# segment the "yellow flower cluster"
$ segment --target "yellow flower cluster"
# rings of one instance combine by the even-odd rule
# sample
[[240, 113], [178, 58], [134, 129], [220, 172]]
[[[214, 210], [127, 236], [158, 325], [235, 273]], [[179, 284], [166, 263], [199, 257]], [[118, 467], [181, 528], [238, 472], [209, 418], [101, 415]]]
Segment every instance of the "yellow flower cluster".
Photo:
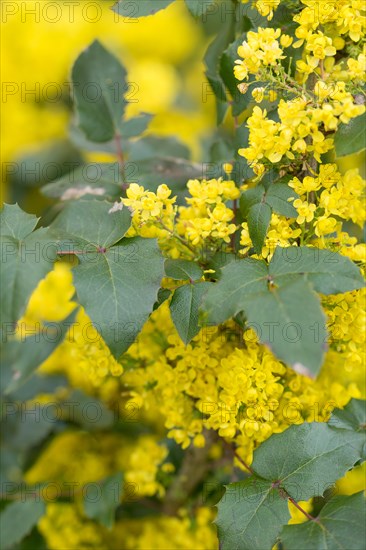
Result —
[[[314, 225], [314, 232], [319, 237], [333, 233], [340, 225], [337, 219], [350, 220], [362, 227], [366, 219], [366, 213], [364, 192], [366, 183], [360, 175], [358, 169], [350, 169], [342, 176], [338, 171], [335, 164], [325, 164], [319, 166], [319, 173], [316, 177], [306, 176], [302, 182], [296, 177], [288, 183], [302, 197], [294, 201], [294, 205], [299, 215], [297, 219], [297, 223], [312, 222], [316, 218]], [[310, 194], [313, 194], [313, 203], [308, 202]]]
[[222, 240], [228, 243], [231, 235], [235, 232], [237, 226], [233, 223], [229, 223], [234, 219], [234, 214], [232, 208], [228, 208], [225, 203], [226, 201], [239, 199], [240, 192], [233, 181], [220, 178], [206, 181], [191, 180], [186, 184], [191, 197], [185, 199], [189, 206], [179, 208], [179, 219], [177, 222], [177, 230], [179, 234], [185, 238], [195, 246], [202, 244], [206, 240]]
[[[295, 43], [294, 48], [304, 45], [303, 58], [297, 62], [297, 70], [307, 76], [319, 67], [322, 78], [331, 76], [330, 82], [338, 77], [345, 81], [352, 79], [364, 80], [365, 52], [359, 51], [357, 58], [348, 57], [346, 67], [343, 59], [336, 66], [334, 57], [338, 51], [343, 50], [346, 45], [348, 37], [355, 43], [360, 44], [360, 40], [364, 37], [366, 25], [366, 14], [364, 2], [356, 0], [341, 0], [331, 4], [314, 0], [301, 0], [306, 6], [294, 19], [299, 25], [295, 32], [298, 39]], [[326, 34], [318, 29], [326, 29]]]
[[89, 548], [93, 548], [97, 550], [107, 550], [108, 548], [103, 536], [103, 529], [96, 523], [83, 517], [80, 511], [72, 503], [51, 503], [47, 505], [46, 514], [40, 520], [38, 524], [38, 528], [45, 539], [50, 550], [57, 550], [72, 549], [85, 550]]
[[366, 43], [363, 47], [363, 52], [358, 55], [356, 59], [350, 57], [347, 61], [347, 70], [342, 72], [342, 78], [349, 79], [355, 81], [366, 81]]
[[351, 380], [355, 382], [364, 396], [366, 385], [366, 358], [365, 343], [366, 339], [365, 290], [362, 290], [340, 295], [330, 296], [323, 299], [323, 304], [326, 309], [328, 320], [328, 327], [330, 334], [329, 366], [332, 362], [332, 367], [333, 371], [338, 370], [338, 377], [341, 383], [344, 384]]
[[[147, 190], [137, 184], [131, 183], [126, 191], [127, 198], [122, 199], [124, 205], [130, 208], [133, 214], [133, 228], [135, 232], [143, 236], [148, 237], [164, 236], [168, 232], [172, 232], [175, 212], [174, 204], [177, 198], [169, 198], [171, 194], [171, 190], [164, 184], [160, 185], [155, 193]], [[134, 234], [131, 230], [129, 235]]]
[[288, 101], [280, 100], [278, 107], [279, 121], [277, 122], [269, 118], [265, 109], [255, 106], [252, 115], [248, 118], [247, 123], [249, 130], [249, 147], [239, 149], [239, 154], [246, 158], [251, 164], [260, 165], [267, 161], [278, 164], [284, 157], [291, 160], [295, 159], [295, 155], [300, 158], [306, 153], [312, 153], [316, 160], [320, 163], [320, 156], [333, 148], [333, 139], [326, 137], [323, 127], [327, 132], [336, 130], [340, 122], [348, 123], [350, 119], [358, 116], [365, 111], [364, 105], [355, 105], [349, 93], [345, 93], [344, 100], [337, 100], [314, 107], [309, 107], [306, 97], [301, 97]]
[[284, 58], [283, 54], [283, 50], [280, 46], [286, 47], [291, 44], [292, 39], [286, 35], [281, 35], [281, 29], [265, 28], [258, 27], [258, 32], [250, 31], [247, 34], [247, 41], [244, 41], [238, 48], [237, 53], [242, 59], [235, 60], [234, 73], [236, 78], [241, 81], [248, 78], [249, 74], [257, 74], [262, 67], [276, 66], [280, 60]]
[[[174, 248], [178, 246], [185, 248], [185, 254], [190, 253], [189, 245], [197, 246], [206, 241], [222, 240], [226, 242], [230, 242], [230, 236], [236, 231], [236, 224], [230, 223], [234, 216], [233, 210], [225, 205], [225, 201], [238, 199], [241, 193], [233, 181], [218, 179], [205, 180], [188, 180], [187, 187], [191, 196], [185, 200], [189, 206], [174, 207], [176, 197], [170, 198], [171, 190], [165, 185], [160, 185], [156, 192], [145, 191], [143, 187], [132, 183], [127, 190], [127, 199], [122, 199], [124, 205], [128, 206], [133, 211], [133, 229], [127, 235], [138, 234], [144, 237], [158, 237], [162, 246], [170, 255], [174, 255]], [[177, 212], [179, 216], [176, 221]]]
[[[346, 45], [343, 35], [348, 35], [357, 43], [363, 35], [366, 21], [364, 5], [357, 1], [342, 1], [329, 7], [325, 2], [303, 0], [306, 6], [293, 20], [300, 24], [296, 30], [297, 41], [293, 45], [297, 48], [304, 46], [302, 58], [296, 62], [297, 71], [295, 80], [279, 64], [285, 57], [282, 50], [292, 44], [292, 38], [282, 34], [279, 28], [258, 28], [258, 32], [248, 31], [248, 37], [238, 49], [239, 59], [235, 61], [234, 75], [239, 81], [247, 80], [251, 74], [258, 80], [268, 81], [267, 86], [253, 89], [252, 96], [259, 103], [270, 96], [264, 92], [269, 88], [292, 94], [295, 98], [288, 100], [280, 99], [278, 106], [278, 120], [274, 120], [263, 110], [256, 106], [247, 121], [249, 132], [249, 146], [238, 151], [249, 161], [257, 173], [263, 171], [265, 164], [303, 159], [307, 155], [312, 155], [319, 163], [321, 156], [333, 148], [333, 139], [328, 134], [336, 131], [340, 123], [348, 124], [350, 120], [364, 113], [366, 108], [363, 103], [355, 100], [358, 85], [365, 77], [365, 44], [354, 45], [354, 57], [342, 58], [335, 62], [337, 51], [343, 50]], [[242, 83], [237, 86], [242, 93], [246, 93], [249, 85]], [[309, 80], [310, 73], [315, 73], [316, 79]], [[271, 4], [267, 12], [274, 10]]]
[[[65, 431], [54, 438], [36, 461], [26, 473], [25, 478], [28, 484], [53, 483], [53, 487], [49, 487], [43, 495], [47, 499], [53, 500], [61, 495], [75, 498], [78, 503], [83, 496], [83, 487], [90, 483], [100, 482], [106, 477], [119, 471], [124, 473], [125, 490], [121, 500], [138, 500], [145, 496], [164, 495], [164, 488], [160, 482], [156, 480], [158, 472], [168, 453], [167, 449], [162, 443], [158, 444], [156, 436], [145, 434], [132, 439], [125, 436], [109, 433], [99, 433], [97, 438], [91, 433], [84, 431]], [[172, 466], [169, 462], [162, 465], [163, 471], [172, 471]], [[74, 484], [74, 490], [70, 489], [70, 484]], [[76, 461], [69, 458], [78, 456]]]
[[193, 517], [189, 517], [182, 509], [177, 517], [162, 516], [152, 517], [143, 517], [139, 519], [126, 519], [117, 521], [112, 530], [108, 530], [83, 517], [82, 512], [70, 503], [56, 503], [47, 505], [47, 514], [40, 520], [39, 525], [40, 530], [45, 539], [50, 550], [65, 550], [66, 548], [82, 550], [93, 548], [100, 550], [154, 550], [165, 550], [169, 549], [184, 550], [191, 548], [197, 550], [216, 550], [218, 546], [216, 530], [212, 523], [214, 514], [212, 509], [201, 507], [195, 510]]
[[117, 536], [120, 542], [123, 541], [127, 550], [166, 550], [170, 549], [185, 550], [189, 549], [202, 550], [218, 550], [218, 541], [215, 527], [212, 522], [215, 514], [214, 510], [209, 508], [199, 507], [194, 512], [193, 517], [188, 516], [184, 510], [181, 509], [177, 517], [162, 516], [152, 519], [147, 518], [140, 520], [120, 522], [116, 525]]
[[[168, 449], [162, 445], [157, 445], [156, 441], [149, 436], [143, 436], [137, 441], [135, 447], [130, 452], [128, 469], [124, 476], [127, 483], [137, 484], [139, 495], [143, 495], [152, 496], [156, 494], [163, 496], [165, 492], [163, 486], [155, 480], [160, 466], [164, 461], [168, 453]], [[163, 471], [174, 471], [173, 465], [169, 463], [165, 463], [162, 467]]]
[[[357, 243], [357, 239], [342, 230], [342, 221], [350, 221], [362, 227], [366, 220], [365, 199], [364, 195], [366, 182], [361, 178], [358, 169], [347, 170], [344, 176], [339, 172], [335, 164], [325, 164], [319, 166], [318, 174], [304, 177], [301, 181], [297, 176], [288, 183], [300, 197], [292, 202], [298, 213], [297, 219], [291, 219], [272, 213], [270, 224], [260, 257], [270, 259], [276, 246], [296, 246], [301, 243], [306, 242], [322, 248], [328, 248], [347, 256], [356, 262], [366, 262], [366, 246], [362, 243]], [[252, 246], [247, 222], [241, 224], [240, 253], [245, 255]]]
[[[360, 396], [357, 384], [340, 385], [336, 377], [327, 377], [328, 360], [324, 368], [323, 378], [315, 382], [288, 369], [263, 346], [259, 344], [253, 331], [249, 330], [242, 334], [234, 324], [228, 323], [220, 327], [207, 327], [186, 347], [176, 333], [169, 315], [168, 307], [164, 303], [153, 315], [140, 335], [138, 344], [134, 344], [127, 353], [134, 359], [136, 367], [123, 375], [126, 385], [131, 386], [131, 400], [136, 400], [138, 394], [142, 403], [149, 410], [158, 409], [165, 420], [168, 436], [173, 438], [185, 449], [192, 442], [197, 448], [205, 445], [205, 429], [213, 429], [220, 436], [236, 445], [240, 454], [247, 462], [251, 462], [253, 450], [273, 433], [281, 431], [294, 422], [298, 423], [308, 420], [325, 421], [334, 405], [343, 406], [351, 396]], [[161, 345], [160, 351], [156, 344], [160, 339]], [[155, 346], [149, 346], [155, 340]]]
[[309, 35], [318, 28], [328, 26], [330, 34], [336, 34], [349, 36], [352, 41], [357, 42], [364, 36], [366, 27], [365, 6], [363, 0], [338, 0], [332, 3], [324, 2], [317, 0], [300, 0], [306, 6], [299, 14], [294, 16], [294, 21], [300, 25], [296, 30], [296, 36], [301, 40], [309, 40]]

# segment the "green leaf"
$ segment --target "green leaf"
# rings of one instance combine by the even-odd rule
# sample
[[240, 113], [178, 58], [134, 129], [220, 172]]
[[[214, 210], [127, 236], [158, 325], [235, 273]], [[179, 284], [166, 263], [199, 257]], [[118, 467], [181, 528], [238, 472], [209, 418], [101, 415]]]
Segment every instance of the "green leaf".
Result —
[[185, 0], [186, 5], [191, 14], [195, 17], [202, 17], [207, 11], [211, 6], [216, 6], [216, 0]]
[[290, 518], [287, 501], [279, 493], [270, 482], [254, 478], [250, 478], [243, 481], [226, 485], [226, 491], [218, 506], [218, 515], [215, 521], [218, 528], [221, 550], [262, 550], [272, 548], [282, 527]]
[[170, 304], [170, 310], [173, 322], [181, 338], [186, 345], [197, 335], [201, 327], [199, 325], [199, 309], [202, 298], [207, 289], [207, 284], [203, 282], [204, 283], [188, 284], [180, 287], [175, 290]]
[[293, 197], [295, 200], [299, 196], [287, 185], [283, 183], [278, 183], [274, 184], [270, 184], [266, 190], [264, 185], [260, 184], [253, 188], [248, 190], [242, 194], [240, 201], [240, 207], [244, 217], [247, 217], [251, 208], [259, 203], [264, 203], [270, 207], [275, 212], [290, 218], [298, 216], [296, 210], [290, 202], [288, 202], [288, 199]]
[[363, 399], [358, 399], [352, 398], [344, 409], [334, 409], [328, 424], [336, 428], [349, 429], [356, 431], [364, 432], [366, 428], [366, 401]]
[[7, 506], [0, 516], [0, 534], [1, 546], [4, 550], [9, 548], [19, 542], [29, 533], [39, 520], [45, 513], [45, 505], [43, 501], [38, 501], [34, 499], [30, 499], [25, 501], [14, 502]]
[[69, 238], [80, 244], [91, 244], [96, 248], [105, 248], [111, 246], [120, 240], [129, 229], [131, 222], [131, 214], [128, 208], [120, 204], [121, 208], [112, 210], [113, 205], [105, 201], [85, 200], [80, 200], [68, 203], [61, 213], [52, 224], [51, 227], [54, 233], [62, 238]]
[[[38, 284], [53, 267], [56, 258], [57, 246], [48, 229], [41, 228], [28, 235], [20, 240], [6, 235], [1, 238], [1, 250], [2, 254], [1, 271], [1, 288], [0, 292], [1, 304], [1, 323], [16, 323], [25, 311], [27, 303], [32, 293]], [[21, 230], [16, 223], [14, 232], [20, 234]], [[24, 229], [24, 233], [30, 229], [30, 220]]]
[[195, 262], [186, 260], [181, 260], [169, 259], [165, 261], [165, 272], [166, 276], [176, 280], [188, 280], [197, 281], [201, 279], [203, 275], [203, 271]]
[[241, 195], [240, 200], [240, 208], [243, 215], [246, 219], [251, 208], [252, 207], [257, 204], [263, 202], [266, 192], [265, 188], [261, 185], [257, 185], [257, 186], [246, 191]]
[[284, 550], [299, 550], [299, 543], [307, 550], [364, 550], [365, 546], [366, 532], [366, 518], [365, 499], [363, 491], [350, 496], [340, 495], [334, 497], [322, 508], [316, 521], [310, 521], [296, 525], [288, 525], [284, 527], [280, 537]]
[[[224, 20], [215, 38], [210, 44], [207, 50], [204, 58], [204, 62], [207, 68], [206, 77], [216, 99], [217, 109], [217, 123], [221, 124], [225, 116], [229, 104], [224, 83], [219, 73], [219, 68], [220, 58], [224, 49], [235, 39], [235, 12], [233, 9]], [[203, 100], [207, 101], [206, 95], [210, 95], [208, 91], [203, 96]]]
[[121, 127], [121, 134], [124, 139], [127, 139], [138, 136], [144, 132], [153, 118], [152, 114], [144, 113], [129, 119], [122, 122]]
[[353, 119], [352, 118], [348, 124], [341, 124], [335, 134], [334, 141], [336, 153], [337, 157], [347, 156], [362, 151], [366, 148], [366, 135], [365, 131], [366, 123], [366, 112], [364, 114]]
[[152, 310], [157, 298], [158, 291], [163, 274], [163, 259], [155, 240], [139, 238], [122, 239], [120, 244], [109, 249], [104, 253], [90, 255], [82, 254], [78, 256], [80, 264], [73, 269], [74, 281], [79, 302], [83, 306], [116, 358], [127, 349], [133, 343]]
[[[163, 259], [155, 240], [138, 238], [121, 240], [131, 224], [130, 213], [126, 207], [111, 210], [111, 204], [99, 201], [80, 201], [70, 203], [51, 226], [61, 239], [69, 240], [62, 243], [78, 257], [79, 263], [73, 270], [75, 287], [80, 304], [83, 306], [114, 355], [118, 356], [132, 344], [152, 310], [157, 298], [157, 294], [163, 274]], [[119, 246], [111, 246], [119, 241]]]
[[136, 18], [140, 17], [153, 15], [159, 11], [167, 7], [174, 0], [141, 0], [133, 3], [128, 0], [120, 0], [115, 4], [113, 5], [111, 9], [118, 14], [126, 18]]
[[41, 394], [47, 394], [55, 393], [56, 389], [68, 386], [68, 382], [66, 377], [62, 375], [49, 375], [34, 373], [22, 386], [21, 388], [10, 393], [10, 398], [15, 401], [32, 401], [32, 399]]
[[157, 300], [156, 301], [153, 308], [154, 311], [160, 307], [166, 300], [168, 300], [172, 293], [173, 292], [169, 289], [165, 288], [160, 288], [158, 292]]
[[337, 253], [331, 251], [310, 247], [289, 247], [287, 248], [277, 247], [269, 267], [269, 273], [276, 283], [280, 285], [285, 285], [289, 280], [293, 279], [294, 274], [305, 274], [317, 292], [328, 295], [351, 291], [364, 287], [364, 280], [359, 268], [348, 258]]
[[296, 371], [309, 376], [317, 374], [322, 364], [325, 352], [325, 344], [327, 340], [326, 319], [321, 306], [320, 300], [306, 280], [301, 278], [280, 288], [275, 288], [260, 295], [244, 298], [245, 304], [244, 309], [249, 326], [255, 330], [261, 342], [265, 344], [277, 357], [293, 367]]
[[3, 236], [9, 236], [15, 239], [22, 240], [34, 230], [39, 220], [36, 216], [26, 213], [16, 204], [9, 205], [5, 203], [0, 213], [0, 234]]
[[126, 71], [117, 58], [104, 48], [102, 44], [96, 40], [77, 58], [72, 70], [72, 79], [78, 125], [89, 140], [97, 142], [106, 142], [112, 139], [116, 134], [120, 134], [122, 122], [126, 101], [123, 96], [126, 91]]
[[42, 536], [36, 526], [26, 538], [22, 540], [20, 544], [11, 550], [49, 550], [47, 544], [45, 540]]
[[54, 180], [63, 176], [69, 172], [71, 166], [75, 167], [83, 164], [83, 159], [80, 151], [72, 144], [68, 141], [64, 139], [57, 139], [41, 149], [36, 149], [30, 153], [23, 154], [16, 158], [17, 168], [9, 176], [9, 193], [20, 202], [26, 200], [31, 188], [39, 187], [49, 183]]
[[253, 462], [251, 467], [257, 475], [282, 487], [295, 500], [308, 500], [315, 496], [321, 496], [324, 492], [328, 488], [359, 460], [362, 450], [364, 439], [363, 435], [349, 430], [335, 429], [330, 427], [325, 423], [314, 422], [297, 425], [293, 425], [282, 433], [273, 435], [256, 449]]
[[281, 215], [291, 218], [297, 217], [297, 211], [288, 199], [293, 198], [295, 199], [298, 198], [298, 194], [291, 188], [287, 185], [283, 183], [276, 183], [269, 187], [266, 193], [265, 200], [268, 205], [273, 209], [273, 211]]
[[254, 246], [255, 250], [258, 254], [261, 252], [267, 233], [271, 218], [272, 212], [271, 208], [265, 202], [261, 202], [256, 204], [249, 209], [247, 221], [248, 223], [249, 233]]
[[362, 287], [364, 283], [359, 268], [347, 258], [328, 251], [305, 247], [293, 247], [285, 248], [277, 247], [272, 260], [268, 266], [260, 260], [246, 259], [232, 262], [222, 269], [220, 279], [216, 284], [211, 284], [204, 302], [204, 308], [208, 314], [208, 321], [218, 324], [244, 311], [250, 326], [256, 331], [261, 342], [265, 343], [278, 357], [304, 374], [316, 374], [320, 368], [325, 349], [326, 336], [325, 319], [319, 300], [313, 290], [327, 294], [347, 291]]
[[190, 151], [188, 147], [173, 136], [167, 137], [158, 137], [153, 135], [149, 135], [130, 143], [129, 144], [129, 163], [149, 159], [156, 159], [157, 150], [159, 153], [159, 157], [164, 158], [168, 157], [172, 158], [189, 160], [190, 156]]
[[113, 527], [115, 516], [115, 511], [121, 502], [122, 486], [123, 477], [121, 472], [105, 478], [102, 482], [96, 483], [92, 483], [86, 486], [84, 492], [84, 511], [87, 517], [96, 520], [102, 525], [110, 529]]
[[152, 189], [157, 188], [163, 180], [167, 185], [172, 185], [174, 189], [183, 185], [184, 181], [186, 185], [188, 179], [194, 179], [202, 176], [202, 166], [198, 163], [193, 163], [185, 159], [166, 157], [156, 157], [150, 158], [135, 162], [137, 169], [137, 179], [135, 174], [133, 177], [142, 185]]
[[[60, 405], [49, 403], [46, 405], [37, 402], [37, 411], [35, 411], [34, 404], [38, 400], [28, 403], [17, 403], [6, 398], [6, 411], [1, 423], [1, 430], [3, 439], [7, 446], [19, 453], [23, 451], [30, 451], [32, 447], [40, 444], [57, 426], [57, 419], [51, 417], [54, 413], [53, 408], [54, 404], [58, 407]], [[49, 409], [53, 410], [50, 413]]]
[[[70, 124], [69, 131], [69, 137], [73, 145], [82, 151], [99, 152], [107, 153], [115, 156], [117, 151], [117, 147], [115, 138], [103, 143], [98, 143], [91, 140], [88, 140], [83, 131], [77, 125], [77, 119]], [[124, 150], [127, 148], [128, 142], [121, 138], [121, 145]]]
[[204, 308], [208, 314], [208, 323], [219, 324], [236, 315], [245, 308], [247, 301], [247, 297], [252, 294], [263, 293], [267, 292], [267, 284], [268, 270], [265, 262], [252, 259], [243, 259], [245, 260], [233, 261], [221, 269], [221, 278], [218, 283], [212, 284], [209, 289], [204, 301]]
[[[7, 382], [6, 394], [14, 391], [24, 384], [39, 366], [43, 363], [64, 340], [69, 329], [75, 321], [77, 309], [62, 321], [58, 323], [43, 323], [43, 328], [38, 330], [38, 332], [24, 339], [16, 339], [8, 340], [2, 347], [2, 351], [4, 362], [4, 367], [6, 374], [10, 373], [11, 377]], [[3, 378], [7, 377], [3, 371]]]
[[87, 195], [91, 198], [90, 195], [95, 197], [105, 199], [110, 197], [114, 199], [120, 196], [123, 182], [118, 163], [91, 163], [80, 167], [58, 179], [42, 187], [41, 191], [43, 195], [53, 198], [59, 198], [64, 201], [74, 199], [78, 199]]
[[[73, 423], [77, 424], [89, 432], [105, 430], [113, 425], [115, 418], [114, 412], [107, 408], [106, 404], [102, 401], [96, 398], [86, 394], [77, 388], [69, 394], [65, 403], [61, 402], [59, 405], [61, 409], [65, 406], [65, 410], [62, 416], [65, 420], [67, 419]], [[68, 406], [69, 402], [73, 403], [72, 409]], [[90, 411], [90, 414], [85, 411]]]
[[237, 49], [246, 38], [246, 33], [237, 39], [232, 43], [229, 46], [223, 53], [220, 59], [219, 72], [221, 78], [229, 92], [232, 100], [231, 107], [233, 116], [239, 116], [247, 107], [252, 99], [249, 91], [245, 94], [240, 93], [237, 86], [240, 82], [234, 77], [234, 69], [235, 61], [238, 57]]

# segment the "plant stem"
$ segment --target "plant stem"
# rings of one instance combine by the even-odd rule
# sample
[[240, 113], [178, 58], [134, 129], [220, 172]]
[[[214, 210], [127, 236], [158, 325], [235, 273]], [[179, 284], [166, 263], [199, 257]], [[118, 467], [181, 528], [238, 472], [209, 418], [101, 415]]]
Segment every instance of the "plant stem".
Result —
[[122, 147], [121, 136], [117, 131], [115, 135], [116, 152], [117, 156], [123, 183], [122, 185], [122, 189], [124, 190], [129, 186], [127, 185], [126, 187], [125, 176], [125, 162], [124, 155]]
[[254, 472], [248, 464], [241, 458], [236, 449], [231, 446], [223, 437], [222, 440], [227, 447], [231, 450], [234, 455], [238, 460], [245, 468], [250, 474], [254, 475]]
[[236, 450], [233, 450], [234, 455], [238, 460], [246, 469], [248, 471], [253, 475], [254, 475], [254, 472], [251, 468], [240, 456], [237, 452]]
[[179, 509], [187, 500], [187, 499], [204, 479], [210, 465], [207, 459], [212, 446], [216, 438], [216, 434], [212, 431], [204, 430], [204, 435], [206, 440], [206, 444], [203, 448], [198, 448], [191, 444], [184, 456], [181, 467], [177, 476], [173, 481], [166, 493], [164, 501], [163, 510], [167, 515], [175, 515]]
[[286, 493], [287, 495], [287, 499], [302, 513], [308, 518], [306, 519], [313, 521], [318, 522], [317, 518], [314, 517], [307, 512], [300, 506], [296, 500], [291, 497]]

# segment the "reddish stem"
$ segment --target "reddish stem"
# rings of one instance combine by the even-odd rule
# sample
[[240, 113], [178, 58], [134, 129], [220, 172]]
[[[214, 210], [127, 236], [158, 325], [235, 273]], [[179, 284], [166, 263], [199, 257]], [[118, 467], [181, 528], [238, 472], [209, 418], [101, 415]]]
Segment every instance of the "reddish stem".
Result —
[[125, 175], [125, 162], [124, 155], [122, 147], [121, 136], [119, 133], [116, 133], [115, 136], [116, 152], [119, 164], [123, 182], [122, 188], [126, 190]]
[[298, 502], [288, 495], [287, 496], [288, 500], [302, 513], [306, 516], [308, 520], [314, 521], [316, 522], [318, 521], [317, 518], [316, 518], [312, 516], [301, 507], [298, 503], [296, 503]]
[[248, 471], [253, 475], [254, 475], [254, 472], [249, 465], [246, 464], [246, 463], [240, 456], [235, 449], [234, 452], [233, 450], [235, 456], [238, 460], [247, 470]]

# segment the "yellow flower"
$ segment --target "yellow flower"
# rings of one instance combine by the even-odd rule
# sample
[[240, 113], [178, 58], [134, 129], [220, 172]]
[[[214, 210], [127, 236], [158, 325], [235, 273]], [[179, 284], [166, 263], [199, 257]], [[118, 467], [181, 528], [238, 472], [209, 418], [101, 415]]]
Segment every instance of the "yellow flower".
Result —
[[264, 95], [265, 89], [262, 87], [257, 87], [259, 88], [254, 88], [252, 91], [252, 96], [257, 103], [259, 103], [264, 100]]
[[301, 199], [296, 199], [293, 203], [293, 204], [297, 211], [298, 212], [297, 223], [302, 224], [306, 221], [307, 222], [311, 222], [314, 218], [314, 213], [316, 209], [316, 205], [311, 203], [310, 204], [306, 201], [302, 201]]
[[321, 216], [316, 220], [314, 224], [315, 230], [315, 234], [318, 236], [327, 235], [335, 231], [335, 230], [337, 226], [337, 222], [334, 218], [325, 216]]
[[292, 42], [293, 42], [293, 38], [291, 36], [284, 34], [282, 34], [280, 40], [281, 46], [285, 48], [291, 46]]

